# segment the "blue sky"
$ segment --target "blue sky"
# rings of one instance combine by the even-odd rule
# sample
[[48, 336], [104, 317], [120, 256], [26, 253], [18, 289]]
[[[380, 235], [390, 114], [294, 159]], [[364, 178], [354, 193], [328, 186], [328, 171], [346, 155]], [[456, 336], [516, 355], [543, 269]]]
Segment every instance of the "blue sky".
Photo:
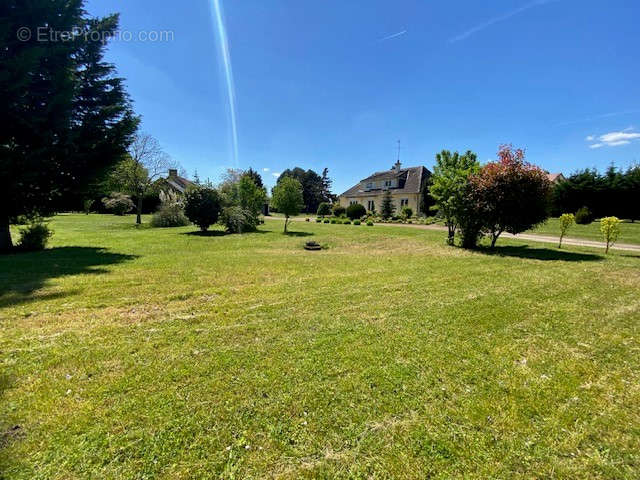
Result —
[[[143, 119], [143, 130], [157, 137], [166, 150], [185, 167], [190, 176], [196, 168], [201, 177], [216, 180], [226, 167], [254, 168], [272, 185], [278, 172], [293, 165], [317, 170], [328, 167], [338, 194], [373, 171], [388, 168], [394, 163], [399, 138], [403, 165], [432, 165], [435, 153], [443, 149], [476, 151], [483, 162], [494, 158], [499, 144], [507, 142], [527, 149], [528, 160], [550, 171], [569, 173], [580, 167], [604, 168], [613, 161], [622, 168], [640, 159], [640, 65], [638, 61], [640, 2], [625, 0], [528, 0], [386, 1], [220, 0], [232, 74], [228, 79], [214, 0], [109, 2], [89, 0], [86, 8], [95, 16], [119, 10], [123, 31], [172, 31], [170, 41], [113, 41], [107, 58], [116, 64]], [[235, 99], [237, 156], [234, 147], [230, 95]]]

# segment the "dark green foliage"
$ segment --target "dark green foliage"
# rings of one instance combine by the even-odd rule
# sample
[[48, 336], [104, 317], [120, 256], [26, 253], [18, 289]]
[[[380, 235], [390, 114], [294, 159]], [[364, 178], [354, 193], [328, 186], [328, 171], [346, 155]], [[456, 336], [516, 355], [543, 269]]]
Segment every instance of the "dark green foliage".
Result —
[[121, 216], [126, 214], [132, 211], [134, 207], [134, 204], [129, 196], [120, 192], [114, 192], [109, 195], [109, 197], [102, 198], [102, 202], [105, 208], [115, 214]]
[[353, 221], [353, 224], [357, 226], [357, 225], [361, 225], [361, 221], [357, 219]]
[[95, 202], [95, 200], [91, 199], [85, 199], [83, 202], [83, 210], [85, 214], [89, 215], [92, 209]]
[[331, 215], [331, 206], [328, 202], [323, 202], [319, 204], [317, 212], [317, 215], [322, 216]]
[[577, 224], [586, 225], [592, 223], [593, 219], [593, 216], [590, 210], [585, 205], [576, 211], [575, 216], [575, 221]]
[[264, 186], [263, 181], [261, 175], [250, 167], [250, 168], [243, 173], [243, 176], [249, 177], [252, 180], [256, 187], [260, 189], [264, 189]]
[[316, 218], [316, 223], [321, 223], [323, 219], [321, 218]]
[[252, 212], [239, 206], [232, 206], [224, 209], [221, 216], [221, 222], [229, 233], [240, 233], [255, 231], [258, 223], [257, 218]]
[[20, 238], [17, 245], [19, 250], [24, 251], [37, 251], [45, 249], [49, 239], [53, 234], [52, 230], [40, 219], [34, 219], [34, 221], [19, 230], [20, 234]]
[[[68, 1], [59, 0], [45, 1], [3, 0], [0, 4], [0, 102], [4, 124], [0, 130], [0, 178], [7, 179], [0, 194], [0, 251], [11, 248], [7, 219], [22, 214], [48, 214], [59, 208], [65, 197], [73, 198], [72, 203], [78, 209], [91, 181], [123, 157], [139, 122], [132, 112], [122, 79], [116, 77], [114, 66], [103, 61], [103, 55], [108, 43], [101, 41], [118, 30], [118, 15], [113, 15], [98, 19], [87, 17], [82, 0]], [[46, 25], [45, 31], [75, 32], [74, 41], [38, 41], [37, 32]], [[29, 41], [18, 39], [18, 28], [29, 28], [33, 34]]]
[[330, 221], [331, 224], [335, 224], [339, 221], [337, 219], [333, 218]]
[[339, 217], [345, 214], [346, 210], [345, 207], [344, 207], [339, 204], [335, 204], [333, 207], [333, 214], [335, 217]]
[[330, 221], [329, 219], [325, 219], [324, 218], [323, 223], [327, 224], [331, 222]]
[[369, 220], [368, 222], [367, 220], [367, 226], [372, 226], [374, 225], [373, 221]]
[[349, 220], [344, 220], [342, 223], [346, 225], [350, 225], [351, 223], [351, 221]]
[[221, 211], [221, 203], [219, 194], [214, 188], [206, 187], [199, 187], [187, 190], [185, 194], [185, 215], [191, 222], [199, 227], [203, 231], [208, 230], [209, 226], [217, 222]]
[[387, 220], [392, 217], [395, 211], [395, 205], [393, 204], [393, 200], [390, 191], [387, 190], [383, 196], [380, 212], [383, 219]]
[[361, 218], [366, 215], [366, 210], [364, 206], [358, 203], [355, 203], [348, 206], [346, 210], [346, 216], [352, 220], [356, 219]]
[[580, 170], [554, 186], [553, 194], [553, 213], [556, 217], [567, 211], [574, 212], [583, 207], [587, 207], [591, 213], [591, 219], [614, 215], [621, 218], [627, 218], [633, 220], [640, 218], [640, 165], [633, 165], [623, 172], [612, 165], [602, 175], [595, 169]]

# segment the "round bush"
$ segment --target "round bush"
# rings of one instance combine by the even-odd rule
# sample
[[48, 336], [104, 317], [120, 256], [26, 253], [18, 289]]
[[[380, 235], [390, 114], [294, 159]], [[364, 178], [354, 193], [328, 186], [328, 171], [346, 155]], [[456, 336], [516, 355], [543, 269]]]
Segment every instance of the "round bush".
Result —
[[337, 223], [337, 219], [334, 218], [333, 217], [330, 221], [331, 224], [335, 224]]
[[316, 218], [316, 223], [321, 223], [322, 221], [322, 219], [320, 218]]
[[331, 215], [331, 206], [328, 202], [323, 202], [318, 205], [317, 214], [317, 215], [322, 216]]
[[411, 207], [406, 206], [402, 208], [402, 216], [406, 218], [411, 218], [413, 215], [413, 211]]
[[199, 187], [187, 190], [185, 197], [185, 214], [190, 221], [199, 227], [202, 231], [206, 231], [210, 225], [215, 224], [218, 220], [221, 209], [221, 204], [220, 197], [216, 189], [205, 187]]
[[342, 215], [344, 215], [346, 210], [345, 208], [338, 204], [335, 204], [333, 208], [333, 212], [334, 216], [339, 217]]
[[367, 221], [367, 226], [372, 226], [375, 224], [371, 221]]
[[116, 215], [122, 216], [134, 209], [134, 204], [129, 196], [119, 192], [112, 192], [109, 197], [102, 198], [102, 203], [107, 210], [112, 211]]
[[189, 220], [184, 214], [184, 212], [181, 206], [177, 204], [173, 204], [171, 205], [163, 205], [158, 211], [154, 213], [151, 219], [151, 227], [161, 228], [178, 227], [189, 225]]
[[349, 205], [346, 210], [346, 215], [352, 220], [359, 218], [360, 218], [366, 215], [366, 210], [364, 206], [360, 204], [356, 203]]
[[353, 221], [353, 225], [361, 225], [361, 221], [357, 219]]
[[575, 216], [575, 220], [576, 224], [589, 224], [592, 222], [593, 218], [590, 210], [585, 206], [586, 207], [582, 207], [576, 212]]
[[324, 219], [323, 223], [327, 224], [331, 222], [330, 221], [329, 219]]
[[350, 220], [346, 220], [342, 223], [345, 225], [350, 225], [351, 223], [351, 221]]
[[25, 251], [37, 251], [45, 249], [49, 239], [53, 234], [52, 230], [47, 225], [41, 221], [38, 220], [19, 230], [20, 234], [20, 238], [17, 245], [20, 250]]

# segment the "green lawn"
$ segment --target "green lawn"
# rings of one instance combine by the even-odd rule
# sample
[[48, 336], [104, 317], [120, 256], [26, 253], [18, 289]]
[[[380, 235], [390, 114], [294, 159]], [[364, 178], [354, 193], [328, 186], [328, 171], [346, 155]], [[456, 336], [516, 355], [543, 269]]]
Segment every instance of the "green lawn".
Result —
[[[282, 222], [268, 221], [259, 233], [231, 236], [218, 231], [209, 236], [192, 235], [192, 228], [166, 229], [134, 228], [133, 217], [67, 215], [54, 218], [52, 248], [44, 252], [0, 257], [0, 436], [0, 479], [360, 478], [639, 478], [640, 452], [640, 256], [617, 251], [605, 258], [602, 251], [502, 240], [495, 254], [445, 247], [442, 231], [293, 222], [294, 235], [281, 235]], [[311, 238], [329, 248], [309, 253], [300, 247]]]
[[[603, 241], [602, 233], [600, 231], [600, 221], [595, 221], [588, 225], [582, 225], [574, 224], [568, 231], [566, 235], [568, 238], [585, 239], [599, 241]], [[618, 243], [640, 244], [640, 222], [630, 223], [632, 222], [626, 222], [620, 225], [621, 232]], [[560, 235], [559, 218], [550, 218], [546, 223], [527, 233], [537, 233], [547, 235], [553, 235], [558, 237]]]

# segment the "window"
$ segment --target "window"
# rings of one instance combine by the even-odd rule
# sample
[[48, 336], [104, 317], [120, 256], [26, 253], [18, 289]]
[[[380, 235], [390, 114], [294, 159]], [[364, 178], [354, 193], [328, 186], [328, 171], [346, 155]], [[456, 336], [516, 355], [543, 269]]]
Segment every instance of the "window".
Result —
[[350, 203], [350, 205], [353, 205], [358, 203], [358, 201], [356, 200], [351, 200]]
[[372, 212], [375, 211], [375, 204], [373, 200], [370, 200], [368, 201], [367, 210]]
[[369, 189], [373, 189], [373, 184], [372, 182], [368, 182], [366, 185], [366, 189], [371, 190]]
[[386, 188], [387, 187], [391, 187], [392, 185], [392, 181], [390, 180], [386, 180], [384, 184]]
[[408, 204], [409, 200], [405, 198], [406, 199], [401, 199], [401, 208], [407, 206], [408, 206]]

